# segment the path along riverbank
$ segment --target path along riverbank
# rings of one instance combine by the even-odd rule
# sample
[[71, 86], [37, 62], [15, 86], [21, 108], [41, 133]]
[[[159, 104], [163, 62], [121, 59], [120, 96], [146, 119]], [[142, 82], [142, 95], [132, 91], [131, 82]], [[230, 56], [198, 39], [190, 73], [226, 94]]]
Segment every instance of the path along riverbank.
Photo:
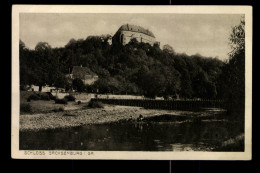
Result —
[[99, 124], [113, 122], [130, 119], [137, 119], [141, 114], [145, 118], [155, 116], [168, 114], [178, 116], [197, 115], [201, 116], [205, 116], [214, 115], [218, 113], [218, 111], [208, 111], [196, 112], [186, 111], [166, 110], [162, 110], [146, 109], [139, 107], [121, 106], [117, 106], [105, 105], [104, 108], [87, 109], [75, 110], [70, 110], [59, 112], [48, 113], [36, 114], [20, 115], [20, 128], [19, 126], [20, 131], [24, 131], [31, 130], [35, 131], [40, 130], [48, 129], [63, 128], [80, 126], [94, 124]]

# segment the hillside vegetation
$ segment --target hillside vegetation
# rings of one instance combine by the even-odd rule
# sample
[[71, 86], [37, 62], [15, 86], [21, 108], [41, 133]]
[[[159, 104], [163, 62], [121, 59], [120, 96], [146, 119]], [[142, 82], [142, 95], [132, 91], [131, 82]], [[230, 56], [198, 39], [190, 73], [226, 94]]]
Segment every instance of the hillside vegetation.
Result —
[[198, 55], [190, 56], [183, 54], [178, 54], [168, 48], [161, 50], [158, 45], [152, 46], [146, 43], [138, 43], [135, 39], [125, 46], [118, 44], [114, 44], [110, 45], [100, 37], [91, 37], [84, 40], [72, 40], [63, 48], [51, 48], [47, 43], [39, 42], [34, 50], [30, 50], [20, 41], [21, 63], [21, 85], [34, 84], [42, 86], [46, 84], [61, 87], [70, 88], [69, 83], [66, 82], [65, 75], [72, 71], [73, 66], [77, 66], [81, 65], [89, 68], [99, 76], [99, 80], [95, 82], [92, 86], [86, 86], [86, 91], [95, 91], [98, 89], [100, 93], [107, 93], [144, 95], [148, 97], [162, 96], [167, 97], [169, 96], [176, 97], [177, 93], [180, 97], [189, 98], [216, 98], [219, 94], [217, 81], [224, 63], [216, 58], [208, 58]]
[[93, 85], [84, 87], [81, 91], [91, 92], [142, 95], [152, 98], [156, 96], [170, 97], [174, 98], [178, 96], [182, 98], [228, 99], [240, 99], [244, 97], [244, 43], [236, 41], [244, 38], [244, 21], [242, 20], [240, 24], [232, 29], [233, 32], [230, 37], [230, 44], [233, 50], [230, 55], [230, 60], [226, 62], [220, 61], [219, 59], [210, 57], [204, 57], [198, 54], [190, 56], [183, 54], [176, 53], [171, 46], [165, 45], [162, 49], [157, 45], [152, 46], [146, 43], [140, 43], [133, 39], [125, 46], [115, 43], [109, 45], [105, 36], [90, 36], [85, 39], [76, 40], [72, 39], [63, 47], [59, 48], [53, 48], [47, 43], [43, 42], [39, 42], [33, 50], [28, 49], [24, 43], [20, 40], [20, 66], [21, 88], [27, 85], [33, 84], [41, 86], [48, 85], [66, 88], [67, 90], [71, 88], [71, 82], [68, 82], [65, 75], [72, 71], [73, 66], [82, 66], [87, 67], [97, 74], [100, 78]]

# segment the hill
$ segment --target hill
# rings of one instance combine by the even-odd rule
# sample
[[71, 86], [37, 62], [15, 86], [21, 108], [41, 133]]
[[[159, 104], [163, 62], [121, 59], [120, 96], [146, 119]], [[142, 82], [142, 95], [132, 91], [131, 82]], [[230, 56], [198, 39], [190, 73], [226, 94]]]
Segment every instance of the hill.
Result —
[[92, 36], [85, 39], [76, 40], [72, 39], [65, 47], [59, 48], [51, 48], [49, 44], [44, 42], [40, 42], [36, 45], [35, 50], [28, 50], [22, 41], [20, 41], [20, 56], [21, 86], [33, 84], [41, 86], [48, 85], [69, 89], [71, 84], [67, 81], [65, 75], [72, 71], [73, 66], [80, 66], [87, 67], [100, 76], [98, 80], [92, 85], [85, 88], [85, 92], [94, 92], [98, 90], [101, 93], [130, 94], [143, 95], [152, 98], [156, 96], [172, 97], [193, 98], [221, 98], [221, 92], [219, 86], [218, 79], [221, 74], [224, 63], [216, 58], [206, 57], [199, 55], [187, 56], [189, 55], [175, 53], [173, 49], [167, 45], [162, 49], [157, 45], [152, 46], [147, 43], [139, 43], [134, 39], [124, 46], [120, 44], [108, 44], [107, 40], [98, 36]]

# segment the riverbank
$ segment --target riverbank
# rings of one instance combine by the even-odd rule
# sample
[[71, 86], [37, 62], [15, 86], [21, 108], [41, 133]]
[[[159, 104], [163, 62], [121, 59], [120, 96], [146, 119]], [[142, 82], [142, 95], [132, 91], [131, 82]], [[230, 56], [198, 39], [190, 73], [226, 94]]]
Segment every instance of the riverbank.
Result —
[[73, 110], [67, 110], [60, 112], [34, 114], [20, 115], [20, 131], [24, 131], [31, 130], [35, 131], [40, 130], [48, 129], [63, 128], [80, 126], [94, 124], [99, 124], [112, 122], [116, 122], [122, 120], [133, 119], [137, 119], [141, 114], [143, 118], [156, 116], [161, 115], [169, 114], [175, 116], [186, 116], [188, 115], [193, 116], [197, 115], [201, 117], [206, 116], [213, 116], [219, 113], [219, 111], [213, 111], [209, 110], [201, 112], [182, 111], [170, 110], [164, 110], [146, 109], [139, 107], [121, 106], [117, 106], [105, 105], [104, 108], [87, 109]]

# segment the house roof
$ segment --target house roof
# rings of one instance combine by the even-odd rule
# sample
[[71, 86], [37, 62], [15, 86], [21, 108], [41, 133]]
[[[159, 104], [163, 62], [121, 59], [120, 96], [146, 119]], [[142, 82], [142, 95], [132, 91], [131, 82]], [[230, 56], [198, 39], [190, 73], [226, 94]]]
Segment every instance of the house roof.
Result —
[[126, 25], [122, 25], [119, 29], [118, 32], [121, 31], [130, 31], [143, 33], [147, 35], [155, 38], [154, 34], [150, 31], [147, 29], [142, 28], [144, 27], [134, 25], [124, 24]]
[[73, 66], [72, 75], [76, 78], [78, 78], [85, 79], [86, 75], [98, 76], [96, 75], [98, 74], [96, 74], [89, 69], [90, 68], [78, 66]]

